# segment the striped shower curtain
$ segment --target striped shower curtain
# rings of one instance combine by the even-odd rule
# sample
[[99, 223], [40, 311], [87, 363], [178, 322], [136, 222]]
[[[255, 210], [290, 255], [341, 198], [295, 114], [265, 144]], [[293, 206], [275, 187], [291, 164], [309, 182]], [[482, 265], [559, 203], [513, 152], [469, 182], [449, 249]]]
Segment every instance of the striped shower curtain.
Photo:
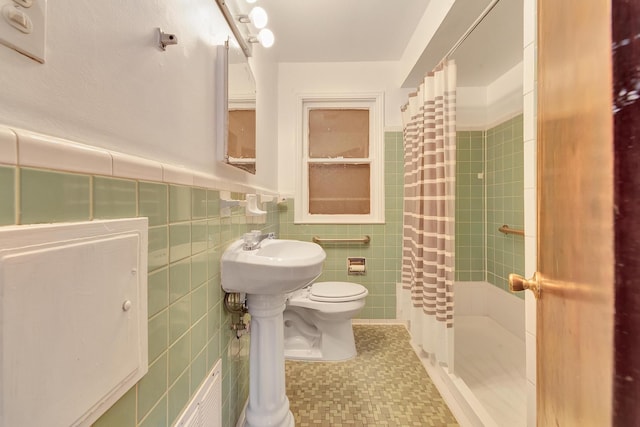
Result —
[[456, 67], [454, 61], [447, 61], [426, 76], [415, 93], [410, 94], [409, 101], [402, 109], [404, 148], [404, 207], [402, 277], [402, 314], [409, 322], [411, 335], [414, 342], [442, 364], [453, 370], [453, 292], [455, 249], [455, 182], [456, 128], [455, 124], [456, 98]]

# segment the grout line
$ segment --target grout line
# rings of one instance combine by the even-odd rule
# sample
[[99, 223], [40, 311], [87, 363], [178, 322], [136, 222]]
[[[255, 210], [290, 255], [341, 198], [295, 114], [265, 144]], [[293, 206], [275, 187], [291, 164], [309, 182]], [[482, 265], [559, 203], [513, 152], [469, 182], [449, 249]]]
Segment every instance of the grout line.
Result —
[[94, 219], [94, 175], [89, 175], [89, 221], [95, 220]]
[[21, 191], [21, 178], [20, 155], [20, 149], [19, 138], [18, 133], [11, 129], [10, 131], [15, 135], [16, 147], [16, 163], [15, 167], [14, 188], [14, 223], [17, 225], [21, 225], [22, 217], [21, 202], [22, 204]]
[[487, 281], [488, 279], [488, 256], [487, 239], [488, 233], [487, 196], [488, 193], [487, 188], [488, 177], [487, 164], [487, 132], [488, 131], [484, 130], [482, 136], [483, 169], [483, 213], [484, 231], [483, 236], [484, 254], [483, 258], [484, 268], [484, 280]]
[[16, 165], [14, 172], [14, 224], [19, 225], [21, 224], [21, 172], [20, 174], [21, 168]]

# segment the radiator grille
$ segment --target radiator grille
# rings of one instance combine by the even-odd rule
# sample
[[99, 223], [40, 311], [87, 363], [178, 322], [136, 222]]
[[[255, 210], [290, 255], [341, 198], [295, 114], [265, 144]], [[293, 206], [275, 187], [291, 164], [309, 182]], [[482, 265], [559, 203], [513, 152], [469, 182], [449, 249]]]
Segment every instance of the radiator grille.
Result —
[[214, 367], [201, 387], [196, 393], [175, 425], [177, 427], [222, 427], [221, 414], [222, 399], [221, 382], [221, 360], [218, 360]]

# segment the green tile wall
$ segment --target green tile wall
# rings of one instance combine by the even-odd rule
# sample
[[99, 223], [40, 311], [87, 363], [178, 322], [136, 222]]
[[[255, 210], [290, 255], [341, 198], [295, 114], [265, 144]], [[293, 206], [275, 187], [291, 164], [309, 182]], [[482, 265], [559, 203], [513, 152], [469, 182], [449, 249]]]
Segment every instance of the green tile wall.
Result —
[[95, 177], [93, 180], [93, 217], [106, 219], [111, 218], [131, 217], [136, 216], [136, 205], [137, 195], [136, 182], [132, 180], [115, 179], [102, 177]]
[[[223, 426], [234, 426], [248, 394], [247, 336], [237, 341], [229, 329], [230, 318], [222, 307], [223, 293], [220, 286], [219, 257], [227, 244], [249, 230], [258, 228], [282, 237], [309, 241], [315, 235], [323, 237], [359, 237], [369, 234], [372, 239], [370, 245], [326, 245], [327, 258], [321, 279], [360, 282], [370, 290], [366, 305], [358, 317], [369, 319], [395, 319], [395, 284], [400, 281], [402, 234], [403, 154], [402, 132], [386, 132], [385, 137], [385, 224], [325, 225], [293, 224], [293, 201], [278, 205], [270, 204], [266, 224], [248, 224], [241, 208], [232, 208], [232, 217], [219, 217], [219, 191], [186, 186], [63, 173], [26, 168], [0, 167], [0, 225], [83, 220], [146, 215], [149, 219], [149, 373], [94, 425], [101, 427], [161, 427], [170, 425], [219, 357], [223, 363]], [[506, 289], [506, 275], [510, 272], [523, 273], [524, 261], [523, 239], [518, 236], [504, 236], [496, 231], [503, 222], [520, 229], [523, 225], [522, 115], [486, 131], [486, 161], [483, 180], [477, 174], [483, 171], [483, 131], [457, 132], [456, 280], [484, 280], [485, 274], [491, 283]], [[367, 258], [367, 275], [350, 277], [346, 271], [346, 257]], [[485, 187], [487, 204], [485, 229], [483, 205]], [[233, 193], [232, 198], [244, 198], [242, 194]], [[20, 207], [13, 203], [20, 198]]]
[[[506, 224], [513, 228], [523, 229], [524, 216], [523, 155], [523, 137], [522, 114], [485, 131], [457, 131], [456, 198], [456, 281], [473, 281], [486, 280], [504, 290], [508, 290], [508, 274], [513, 273], [524, 274], [524, 240], [523, 236], [505, 235], [497, 230], [501, 225]], [[478, 173], [483, 173], [482, 178], [478, 178]]]
[[0, 166], [0, 225], [9, 225], [15, 223], [15, 177], [16, 169], [13, 167], [8, 167]]
[[[248, 224], [242, 208], [233, 208], [231, 218], [219, 217], [219, 192], [195, 187], [67, 173], [37, 169], [0, 166], [0, 225], [61, 222], [110, 218], [145, 216], [149, 218], [148, 275], [149, 353], [149, 372], [93, 425], [97, 427], [163, 427], [171, 425], [198, 388], [218, 359], [222, 359], [223, 426], [234, 426], [248, 396], [248, 334], [238, 340], [230, 329], [230, 318], [223, 307], [223, 292], [220, 285], [219, 258], [225, 247], [248, 230], [258, 229], [279, 234], [279, 211], [274, 203], [269, 203], [266, 222], [262, 224]], [[234, 194], [234, 198], [244, 198], [244, 194]], [[15, 199], [20, 199], [20, 206], [15, 205]]]
[[[498, 231], [498, 227], [505, 224], [518, 229], [524, 229], [524, 189], [523, 176], [524, 172], [523, 137], [523, 116], [520, 115], [488, 130], [486, 136], [487, 164], [486, 163], [487, 188], [487, 281], [503, 289], [508, 291], [508, 274], [513, 273], [524, 275], [524, 236], [506, 235]], [[523, 298], [523, 293], [516, 293], [519, 297]]]
[[502, 234], [497, 230], [501, 225], [506, 224], [513, 228], [524, 229], [524, 163], [522, 125], [522, 114], [484, 131], [457, 131], [456, 194], [456, 281], [474, 281], [485, 280], [507, 291], [509, 273], [524, 274], [524, 238], [520, 236]]
[[62, 173], [25, 168], [20, 168], [20, 223], [24, 224], [81, 221], [91, 219], [91, 202], [90, 197], [91, 177], [86, 175]]
[[485, 190], [484, 167], [484, 131], [457, 131], [456, 160], [456, 217], [455, 252], [456, 256], [455, 277], [457, 281], [485, 281], [485, 226], [484, 203]]
[[[358, 317], [365, 319], [396, 319], [396, 284], [400, 279], [402, 232], [403, 163], [402, 132], [385, 132], [385, 224], [357, 224], [349, 225], [329, 224], [325, 225], [309, 224], [294, 224], [293, 201], [280, 205], [280, 219], [281, 237], [310, 241], [314, 235], [325, 238], [359, 238], [365, 235], [372, 236], [370, 245], [354, 244], [323, 245], [327, 255], [323, 273], [318, 280], [355, 282], [364, 285], [369, 291], [365, 306]], [[357, 276], [347, 274], [347, 257], [366, 257], [367, 275]]]

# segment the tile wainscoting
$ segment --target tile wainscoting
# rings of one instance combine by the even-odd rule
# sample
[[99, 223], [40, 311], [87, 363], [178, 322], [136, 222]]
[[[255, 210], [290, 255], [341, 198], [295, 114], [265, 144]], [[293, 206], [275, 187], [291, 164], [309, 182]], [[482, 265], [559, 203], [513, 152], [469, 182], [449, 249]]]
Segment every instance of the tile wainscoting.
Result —
[[[119, 218], [145, 216], [149, 218], [148, 283], [149, 372], [95, 423], [95, 427], [154, 427], [171, 425], [186, 405], [217, 360], [222, 359], [222, 408], [224, 425], [235, 425], [248, 395], [249, 362], [248, 358], [249, 336], [238, 340], [229, 328], [230, 318], [223, 308], [223, 292], [220, 285], [219, 257], [227, 244], [253, 228], [279, 233], [279, 214], [275, 203], [267, 203], [268, 216], [261, 224], [249, 223], [242, 208], [233, 208], [231, 217], [219, 217], [219, 190], [258, 192], [236, 184], [223, 185], [213, 177], [189, 170], [20, 130], [0, 128], [0, 225], [89, 221], [100, 218]], [[232, 197], [244, 199], [244, 194], [236, 193]]]

